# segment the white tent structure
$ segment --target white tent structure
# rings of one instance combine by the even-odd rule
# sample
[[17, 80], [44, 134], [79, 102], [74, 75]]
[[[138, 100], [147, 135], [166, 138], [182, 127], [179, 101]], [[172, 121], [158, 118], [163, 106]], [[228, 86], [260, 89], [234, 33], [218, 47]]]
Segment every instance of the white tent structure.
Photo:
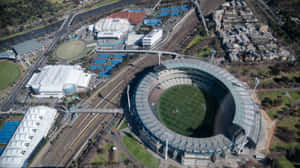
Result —
[[95, 25], [95, 32], [97, 32], [97, 38], [119, 38], [124, 34], [131, 29], [132, 26], [130, 24], [128, 20], [129, 19], [111, 18], [107, 18], [103, 19], [100, 19]]
[[19, 125], [17, 129], [7, 145], [5, 149], [0, 157], [0, 168], [21, 168], [34, 150], [44, 137], [46, 137], [53, 123], [54, 123], [57, 112], [55, 109], [44, 106], [38, 106], [34, 107], [31, 107], [26, 113], [23, 119]]
[[42, 68], [39, 73], [35, 73], [25, 87], [31, 88], [36, 95], [36, 97], [55, 97], [60, 98], [67, 94], [71, 94], [76, 92], [81, 89], [88, 89], [90, 78], [91, 80], [91, 74], [84, 72], [84, 69], [77, 65], [74, 66], [70, 65], [49, 65]]

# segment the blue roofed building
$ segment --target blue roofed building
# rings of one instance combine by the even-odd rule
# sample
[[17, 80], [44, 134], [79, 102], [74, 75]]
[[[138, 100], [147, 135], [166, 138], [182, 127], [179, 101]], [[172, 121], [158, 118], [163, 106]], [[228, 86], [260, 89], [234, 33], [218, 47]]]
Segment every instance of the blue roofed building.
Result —
[[30, 54], [42, 48], [43, 46], [43, 44], [39, 43], [37, 40], [33, 39], [32, 40], [28, 40], [18, 44], [12, 46], [15, 51], [17, 54], [17, 56], [21, 56]]

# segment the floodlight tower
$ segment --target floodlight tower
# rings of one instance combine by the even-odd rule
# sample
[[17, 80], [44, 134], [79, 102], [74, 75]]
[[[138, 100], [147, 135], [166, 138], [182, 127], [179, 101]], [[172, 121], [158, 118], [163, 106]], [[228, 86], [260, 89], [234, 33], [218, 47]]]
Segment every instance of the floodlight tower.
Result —
[[165, 160], [169, 159], [168, 158], [168, 143], [169, 135], [166, 131], [165, 136], [166, 136], [166, 140], [165, 153]]
[[129, 93], [130, 91], [130, 85], [128, 85], [127, 88], [127, 94], [128, 104], [129, 112], [131, 108], [130, 99]]
[[258, 85], [259, 85], [260, 81], [259, 78], [256, 77], [256, 83], [254, 88], [252, 92], [252, 95], [253, 97], [255, 93]]
[[158, 55], [158, 65], [162, 64], [161, 63], [161, 52], [159, 52]]

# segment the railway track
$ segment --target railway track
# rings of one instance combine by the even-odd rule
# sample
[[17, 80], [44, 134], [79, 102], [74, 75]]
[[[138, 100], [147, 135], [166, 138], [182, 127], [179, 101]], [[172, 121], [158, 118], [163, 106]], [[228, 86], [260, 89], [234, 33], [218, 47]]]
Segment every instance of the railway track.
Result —
[[[101, 89], [101, 96], [96, 96], [92, 101], [93, 103], [89, 106], [98, 108], [101, 107], [111, 107], [109, 108], [119, 107], [120, 98], [129, 81], [133, 78], [134, 78], [134, 74], [142, 70], [144, 66], [148, 64], [153, 65], [153, 60], [152, 56], [148, 56], [143, 59], [136, 64], [137, 65], [142, 64], [143, 66], [135, 66], [135, 68], [131, 68], [126, 71], [126, 76], [123, 76], [123, 79], [119, 79], [113, 82], [112, 84], [108, 85], [109, 87], [105, 89]], [[86, 125], [86, 128], [90, 128], [95, 132], [91, 134], [88, 139], [92, 138], [96, 136], [97, 132], [103, 132], [103, 131], [107, 133], [111, 128], [108, 127], [112, 127], [111, 123], [118, 118], [117, 115], [97, 114], [92, 117], [93, 118], [88, 117], [84, 118], [91, 121]], [[78, 151], [72, 155], [72, 157], [67, 160], [66, 161], [68, 166], [71, 165], [74, 160], [76, 160], [80, 159], [81, 154], [87, 146], [89, 141], [85, 141], [84, 145], [80, 146], [81, 145], [73, 145], [77, 147], [75, 151]], [[72, 142], [76, 143], [77, 140], [79, 144], [79, 139], [83, 136], [82, 135], [78, 135], [78, 137]], [[95, 124], [99, 126], [88, 126], [91, 125], [95, 125]], [[106, 128], [110, 128], [108, 130], [104, 131]], [[101, 133], [101, 137], [104, 136]], [[71, 146], [70, 146], [72, 148], [76, 148]], [[104, 117], [99, 117], [99, 116], [103, 116]], [[80, 121], [83, 122], [85, 121]], [[79, 133], [82, 134], [84, 133]]]

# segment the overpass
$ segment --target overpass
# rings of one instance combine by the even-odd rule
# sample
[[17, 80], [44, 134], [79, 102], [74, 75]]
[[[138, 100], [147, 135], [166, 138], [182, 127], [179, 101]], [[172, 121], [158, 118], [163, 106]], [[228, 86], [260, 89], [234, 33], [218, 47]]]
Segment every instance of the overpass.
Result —
[[155, 50], [104, 50], [96, 49], [94, 50], [98, 53], [139, 53], [152, 54], [165, 55], [180, 56], [181, 56], [181, 54], [174, 52], [165, 51]]
[[72, 113], [95, 113], [110, 114], [122, 114], [124, 113], [123, 109], [119, 108], [84, 108], [80, 109], [75, 109], [67, 112]]
[[183, 55], [173, 52], [166, 51], [154, 50], [102, 50], [96, 49], [94, 50], [98, 53], [138, 53], [142, 54], [140, 53], [149, 54], [156, 54], [158, 55], [159, 63], [158, 62], [159, 66], [161, 61], [161, 56], [164, 55], [169, 55], [177, 57], [178, 56], [183, 56]]

